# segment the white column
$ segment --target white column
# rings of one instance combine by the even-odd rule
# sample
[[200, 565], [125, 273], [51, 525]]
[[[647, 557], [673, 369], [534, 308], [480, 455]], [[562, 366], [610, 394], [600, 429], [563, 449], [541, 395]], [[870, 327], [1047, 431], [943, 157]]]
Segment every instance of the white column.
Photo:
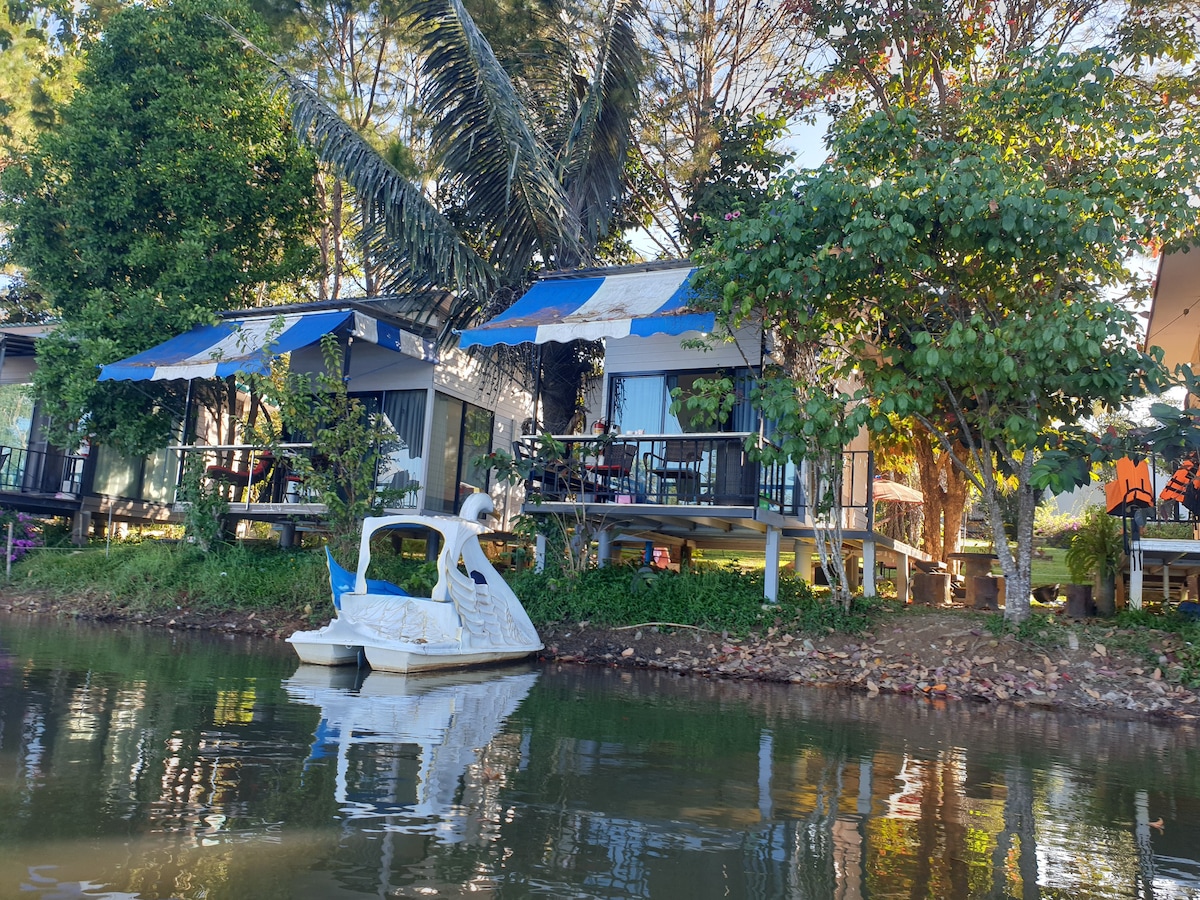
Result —
[[766, 538], [766, 553], [764, 579], [764, 591], [765, 599], [772, 604], [778, 602], [781, 530], [773, 526], [768, 526]]
[[793, 544], [794, 562], [794, 570], [797, 577], [805, 581], [811, 585], [813, 583], [814, 571], [812, 556], [812, 548], [803, 541], [798, 539]]
[[545, 535], [537, 534], [535, 542], [535, 561], [534, 568], [535, 572], [540, 573], [544, 572], [546, 560], [547, 543]]
[[896, 584], [897, 598], [900, 603], [907, 604], [910, 599], [910, 581], [909, 583], [911, 561], [909, 557], [903, 553], [897, 552], [896, 577]]
[[870, 597], [877, 595], [876, 576], [877, 564], [876, 543], [872, 540], [865, 540], [863, 547], [863, 578], [862, 591], [864, 596]]
[[1130, 589], [1129, 604], [1132, 609], [1142, 609], [1143, 581], [1143, 557], [1140, 540], [1131, 541], [1130, 555]]
[[611, 535], [609, 530], [606, 528], [599, 531], [597, 538], [598, 542], [597, 557], [597, 567], [606, 567], [609, 563], [611, 556]]

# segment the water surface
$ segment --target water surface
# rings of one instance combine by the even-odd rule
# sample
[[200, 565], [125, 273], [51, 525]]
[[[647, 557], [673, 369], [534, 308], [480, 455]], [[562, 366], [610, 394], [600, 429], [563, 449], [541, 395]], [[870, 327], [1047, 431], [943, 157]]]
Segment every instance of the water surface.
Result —
[[0, 617], [0, 898], [268, 898], [462, 897], [677, 898], [1200, 898], [1200, 744], [1193, 726], [1113, 721], [966, 703], [943, 704], [788, 686], [736, 683], [612, 669], [522, 665], [464, 674], [415, 677], [301, 667], [279, 642]]

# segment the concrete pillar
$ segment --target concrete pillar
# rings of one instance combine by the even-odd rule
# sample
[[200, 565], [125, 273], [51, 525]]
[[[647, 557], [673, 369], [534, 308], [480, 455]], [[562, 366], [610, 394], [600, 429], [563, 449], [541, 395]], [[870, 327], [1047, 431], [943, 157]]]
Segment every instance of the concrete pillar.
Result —
[[296, 525], [292, 522], [282, 521], [279, 527], [280, 534], [279, 543], [280, 548], [285, 549], [291, 549], [295, 544]]
[[859, 565], [860, 559], [857, 554], [850, 554], [844, 558], [844, 566], [846, 574], [847, 587], [853, 593], [859, 589], [861, 582], [859, 570]]
[[814, 581], [814, 570], [812, 549], [804, 541], [796, 539], [793, 546], [794, 560], [793, 566], [796, 576], [810, 584]]
[[908, 603], [910, 599], [910, 571], [911, 559], [905, 554], [897, 552], [896, 577], [895, 583], [898, 601], [904, 604]]
[[545, 568], [547, 547], [547, 543], [545, 535], [537, 534], [535, 542], [534, 571], [538, 573], [544, 572]]
[[80, 510], [73, 515], [71, 540], [74, 545], [79, 546], [85, 546], [88, 541], [89, 533], [92, 529], [92, 512]]
[[877, 567], [877, 546], [874, 540], [866, 540], [863, 547], [863, 580], [862, 591], [865, 596], [876, 596], [878, 592], [876, 583]]
[[766, 538], [766, 554], [764, 578], [764, 591], [765, 599], [771, 603], [778, 603], [781, 530], [774, 526], [768, 526]]
[[1164, 564], [1162, 568], [1162, 594], [1164, 602], [1168, 602], [1170, 598], [1170, 568], [1168, 565]]
[[1143, 596], [1143, 556], [1140, 541], [1131, 541], [1130, 554], [1130, 587], [1129, 606], [1134, 609], [1141, 609]]
[[597, 550], [597, 567], [606, 567], [609, 563], [611, 559], [612, 549], [611, 535], [609, 530], [606, 528], [600, 530], [597, 536], [598, 549]]

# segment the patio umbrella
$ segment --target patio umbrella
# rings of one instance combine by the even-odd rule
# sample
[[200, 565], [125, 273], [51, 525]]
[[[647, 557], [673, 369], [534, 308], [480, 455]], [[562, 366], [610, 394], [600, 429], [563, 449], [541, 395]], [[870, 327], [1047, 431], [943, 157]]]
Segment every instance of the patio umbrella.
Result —
[[875, 501], [891, 502], [913, 504], [919, 504], [923, 502], [923, 494], [918, 490], [896, 482], [884, 479], [876, 479], [873, 483], [873, 496]]

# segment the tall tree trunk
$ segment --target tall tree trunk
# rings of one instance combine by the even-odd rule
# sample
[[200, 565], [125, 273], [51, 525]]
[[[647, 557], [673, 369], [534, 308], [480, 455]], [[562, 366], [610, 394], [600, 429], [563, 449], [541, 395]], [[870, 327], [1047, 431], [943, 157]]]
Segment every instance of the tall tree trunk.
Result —
[[[937, 447], [933, 436], [925, 430], [915, 431], [913, 437], [924, 503], [923, 550], [936, 560], [946, 561], [949, 554], [958, 552], [961, 546], [961, 530], [969, 493], [969, 480], [952, 462], [950, 456]], [[964, 447], [961, 455], [968, 456]]]

